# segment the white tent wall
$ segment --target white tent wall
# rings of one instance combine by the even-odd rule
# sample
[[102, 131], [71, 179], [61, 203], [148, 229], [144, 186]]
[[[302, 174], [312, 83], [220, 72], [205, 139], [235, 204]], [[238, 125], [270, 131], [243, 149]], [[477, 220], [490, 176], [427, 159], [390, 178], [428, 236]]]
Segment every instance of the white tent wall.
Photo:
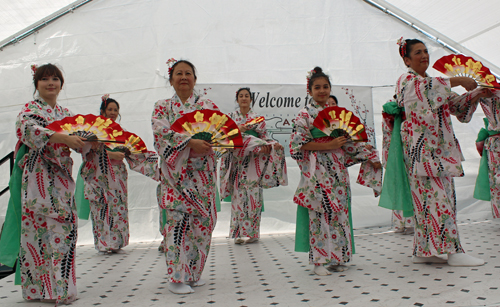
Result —
[[[394, 84], [398, 76], [406, 70], [397, 52], [396, 40], [400, 37], [417, 37], [426, 41], [433, 58], [436, 59], [448, 53], [434, 43], [427, 41], [412, 29], [360, 0], [268, 1], [187, 1], [95, 0], [48, 25], [37, 33], [0, 51], [0, 158], [13, 150], [16, 140], [14, 129], [15, 119], [22, 105], [34, 97], [30, 65], [51, 62], [63, 67], [65, 83], [58, 102], [76, 113], [98, 113], [101, 95], [108, 93], [121, 103], [122, 125], [128, 130], [138, 134], [145, 140], [149, 148], [153, 148], [150, 120], [154, 102], [172, 96], [173, 91], [165, 78], [167, 67], [165, 63], [169, 57], [188, 59], [197, 66], [198, 83], [283, 84], [305, 84], [305, 73], [318, 64], [330, 74], [332, 84], [373, 86], [373, 99], [377, 137], [377, 145], [381, 144], [381, 107], [394, 93], [393, 88], [385, 86]], [[132, 241], [159, 238], [155, 182], [133, 172], [129, 172], [129, 211]], [[475, 201], [471, 196], [479, 159], [474, 147], [476, 133], [482, 125], [482, 114], [477, 114], [469, 125], [455, 123], [456, 132], [464, 151], [466, 177], [456, 179], [459, 207], [468, 214], [484, 217], [491, 215], [488, 203]], [[300, 172], [294, 161], [288, 159], [289, 186], [265, 191], [266, 211], [263, 215], [262, 233], [294, 231], [296, 205], [291, 201], [297, 184]], [[353, 218], [355, 228], [390, 224], [390, 211], [377, 207], [378, 201], [370, 191], [354, 183], [358, 170], [354, 167], [351, 172]], [[223, 210], [219, 214], [215, 235], [227, 235], [229, 226], [229, 205], [223, 203]], [[80, 220], [79, 243], [92, 242], [91, 222]], [[0, 197], [0, 223], [5, 218], [8, 194]], [[0, 187], [7, 186], [8, 179], [5, 175], [8, 169], [5, 164], [0, 169], [3, 175], [0, 179]], [[229, 92], [226, 101], [215, 101], [220, 107], [234, 102], [234, 92]], [[81, 159], [74, 153], [76, 171]], [[429, 73], [439, 75], [430, 68]]]

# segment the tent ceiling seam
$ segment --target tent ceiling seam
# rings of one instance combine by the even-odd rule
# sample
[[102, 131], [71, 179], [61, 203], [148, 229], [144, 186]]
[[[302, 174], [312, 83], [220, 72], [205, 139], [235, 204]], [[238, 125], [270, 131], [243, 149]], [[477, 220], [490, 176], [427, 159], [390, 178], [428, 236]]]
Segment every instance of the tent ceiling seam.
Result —
[[458, 42], [459, 43], [461, 44], [468, 41], [469, 40], [473, 38], [483, 34], [500, 26], [500, 22], [498, 22], [498, 23], [494, 25], [476, 33]]
[[[452, 39], [442, 33], [431, 28], [405, 12], [383, 0], [361, 0], [370, 5], [395, 18], [428, 37], [428, 38], [454, 53], [461, 53], [472, 57], [477, 60], [481, 61], [483, 65], [488, 67], [493, 75], [498, 79], [500, 79], [500, 68]], [[500, 24], [498, 24], [493, 27], [499, 26]]]

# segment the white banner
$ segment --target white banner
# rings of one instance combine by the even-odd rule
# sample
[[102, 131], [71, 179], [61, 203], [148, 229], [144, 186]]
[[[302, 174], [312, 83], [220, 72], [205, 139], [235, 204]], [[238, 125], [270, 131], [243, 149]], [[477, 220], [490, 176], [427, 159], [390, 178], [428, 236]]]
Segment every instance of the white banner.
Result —
[[[289, 139], [294, 121], [299, 110], [303, 108], [312, 98], [306, 94], [306, 85], [282, 85], [254, 84], [249, 86], [252, 94], [252, 109], [258, 114], [266, 118], [267, 129], [270, 137], [279, 142], [288, 149]], [[363, 86], [332, 86], [332, 94], [336, 96], [340, 106], [352, 111], [364, 124], [371, 144], [375, 146], [374, 125], [371, 87]], [[234, 111], [238, 108], [236, 101], [236, 92], [239, 88], [248, 86], [237, 84], [198, 84], [196, 87], [201, 90], [205, 96], [215, 102], [222, 112], [227, 113]], [[287, 156], [290, 152], [286, 150]]]

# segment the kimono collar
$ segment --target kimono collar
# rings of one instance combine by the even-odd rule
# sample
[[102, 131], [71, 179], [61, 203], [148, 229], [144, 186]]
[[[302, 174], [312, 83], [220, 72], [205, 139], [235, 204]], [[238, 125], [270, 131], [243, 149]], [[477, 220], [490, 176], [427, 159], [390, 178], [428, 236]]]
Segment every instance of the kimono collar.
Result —
[[[42, 108], [48, 108], [52, 109], [52, 107], [40, 97], [39, 96], [35, 98], [35, 102], [39, 104]], [[56, 102], [53, 109], [56, 110], [60, 109], [59, 108], [59, 104]]]
[[412, 68], [408, 68], [408, 73], [416, 76], [417, 77], [423, 78], [428, 77], [430, 76], [426, 73], [425, 76], [422, 76], [415, 72]]
[[309, 105], [315, 108], [320, 110], [320, 111], [325, 108], [323, 107], [317, 102], [313, 99], [311, 99]]
[[194, 92], [193, 92], [190, 97], [185, 101], [187, 102], [182, 102], [178, 95], [176, 93], [173, 97], [173, 100], [180, 103], [182, 105], [193, 105], [197, 102], [199, 101], [200, 96], [195, 95]]
[[247, 117], [253, 115], [254, 113], [252, 109], [250, 108], [248, 112], [247, 111], [246, 115], [244, 115], [242, 114], [240, 109], [237, 109], [236, 112], [238, 115], [243, 117], [243, 116]]

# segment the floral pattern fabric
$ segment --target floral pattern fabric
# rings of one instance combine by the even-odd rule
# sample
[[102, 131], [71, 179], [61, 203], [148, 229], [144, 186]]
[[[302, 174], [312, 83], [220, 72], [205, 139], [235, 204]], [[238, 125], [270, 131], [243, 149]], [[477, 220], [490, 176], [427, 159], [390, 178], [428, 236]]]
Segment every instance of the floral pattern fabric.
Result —
[[323, 142], [331, 140], [329, 137], [314, 139], [310, 131], [313, 127], [313, 121], [323, 108], [317, 103], [313, 101], [308, 105], [300, 110], [296, 118], [290, 141], [290, 152], [292, 157], [298, 164], [301, 171], [301, 178], [294, 197], [294, 203], [309, 209], [310, 254], [309, 256], [311, 263], [323, 263], [342, 264], [350, 261], [352, 254], [348, 204], [351, 197], [349, 178], [347, 167], [361, 162], [366, 165], [363, 177], [367, 176], [373, 179], [358, 178], [358, 182], [368, 186], [379, 186], [382, 179], [382, 174], [380, 170], [376, 170], [366, 161], [379, 162], [377, 150], [369, 150], [365, 148], [365, 144], [349, 142], [339, 149], [320, 151], [301, 150], [302, 145], [312, 141]]
[[[487, 151], [488, 165], [488, 174], [490, 185], [490, 190], [492, 213], [494, 219], [500, 219], [500, 138], [500, 134], [499, 134], [488, 137], [484, 142], [484, 147]], [[484, 98], [480, 99], [480, 104], [486, 117], [489, 121], [488, 130], [492, 130], [500, 132], [500, 98], [498, 93], [494, 91], [494, 96], [491, 98]]]
[[413, 256], [426, 257], [448, 253], [463, 253], [459, 238], [456, 223], [456, 200], [453, 180], [453, 176], [463, 176], [463, 171], [461, 163], [462, 157], [460, 149], [452, 127], [451, 115], [455, 115], [460, 122], [469, 122], [478, 103], [471, 103], [472, 98], [478, 93], [476, 90], [459, 96], [451, 92], [449, 79], [424, 77], [418, 75], [411, 68], [407, 73], [403, 74], [398, 80], [396, 87], [397, 104], [405, 109], [406, 120], [402, 123], [401, 132], [405, 162], [408, 174], [413, 200], [415, 216], [415, 230]]
[[157, 190], [157, 198], [160, 209], [165, 209], [166, 215], [165, 227], [161, 231], [165, 238], [167, 274], [171, 282], [179, 282], [198, 281], [202, 273], [210, 248], [211, 236], [216, 223], [217, 216], [215, 203], [216, 189], [215, 179], [216, 169], [215, 155], [213, 151], [206, 155], [195, 154], [187, 145], [192, 137], [170, 130], [171, 125], [179, 118], [188, 113], [196, 110], [207, 109], [218, 110], [217, 106], [209, 100], [193, 95], [183, 104], [176, 94], [173, 98], [159, 101], [155, 104], [152, 119], [152, 124], [155, 148], [161, 159], [160, 168], [161, 166], [160, 184]]
[[[287, 184], [286, 164], [283, 149], [275, 149], [274, 146], [277, 142], [268, 137], [265, 120], [249, 127], [257, 133], [258, 137], [243, 133], [244, 148], [236, 148], [223, 155], [221, 163], [221, 198], [231, 195], [231, 213], [230, 234], [231, 238], [240, 237], [259, 238], [260, 228], [260, 222], [263, 200], [263, 188], [270, 188]], [[241, 125], [259, 116], [251, 110], [245, 116], [238, 110], [227, 115], [234, 120], [237, 125]], [[262, 145], [269, 145], [273, 146], [270, 154], [260, 154]]]
[[39, 98], [26, 104], [22, 109], [16, 121], [16, 132], [18, 139], [28, 147], [29, 151], [19, 165], [23, 171], [21, 193], [22, 209], [21, 242], [19, 257], [23, 298], [27, 300], [44, 299], [56, 300], [56, 302], [69, 303], [75, 300], [77, 295], [75, 265], [75, 252], [77, 237], [77, 217], [74, 196], [75, 183], [72, 177], [72, 170], [73, 162], [70, 156], [70, 149], [62, 144], [53, 144], [48, 142], [54, 132], [45, 128], [50, 123], [72, 115], [70, 111], [56, 104], [54, 108], [50, 107], [46, 102]]

